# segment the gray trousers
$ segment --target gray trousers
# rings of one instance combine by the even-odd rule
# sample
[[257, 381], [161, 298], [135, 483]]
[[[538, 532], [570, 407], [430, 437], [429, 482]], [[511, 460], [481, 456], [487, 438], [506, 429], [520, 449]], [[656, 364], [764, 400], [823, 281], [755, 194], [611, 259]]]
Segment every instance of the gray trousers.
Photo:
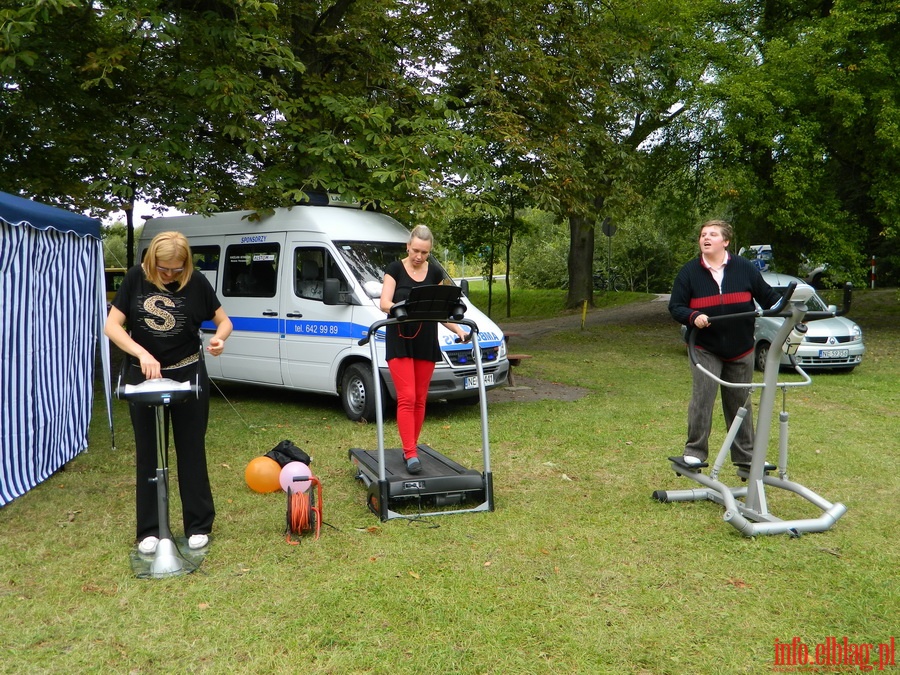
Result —
[[[693, 365], [690, 365], [692, 373], [692, 396], [688, 411], [688, 436], [683, 455], [697, 457], [705, 462], [709, 457], [709, 439], [716, 396], [720, 385]], [[748, 413], [731, 447], [731, 462], [751, 462], [753, 443], [752, 399], [749, 388], [721, 386], [722, 406], [726, 423], [729, 429], [739, 408], [746, 405]], [[697, 349], [695, 353], [698, 363], [721, 379], [729, 382], [748, 383], [752, 381], [754, 362], [753, 352], [738, 360], [725, 361], [705, 350]]]

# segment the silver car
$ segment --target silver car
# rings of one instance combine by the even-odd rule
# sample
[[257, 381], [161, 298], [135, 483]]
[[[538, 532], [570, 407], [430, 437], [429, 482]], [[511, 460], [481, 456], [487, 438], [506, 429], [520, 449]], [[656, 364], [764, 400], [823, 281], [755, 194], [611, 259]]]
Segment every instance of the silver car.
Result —
[[[807, 333], [794, 358], [802, 369], [840, 369], [848, 372], [860, 364], [865, 351], [861, 328], [853, 321], [844, 316], [809, 321]], [[780, 317], [757, 317], [755, 327], [755, 362], [757, 369], [763, 370], [770, 345], [784, 319]], [[795, 277], [771, 272], [763, 272], [763, 277], [769, 285], [777, 291], [782, 293], [790, 282], [805, 283]], [[835, 311], [835, 306], [829, 306], [817, 295], [813, 295], [807, 302], [808, 311]], [[790, 360], [787, 355], [782, 355], [781, 365], [790, 366]]]

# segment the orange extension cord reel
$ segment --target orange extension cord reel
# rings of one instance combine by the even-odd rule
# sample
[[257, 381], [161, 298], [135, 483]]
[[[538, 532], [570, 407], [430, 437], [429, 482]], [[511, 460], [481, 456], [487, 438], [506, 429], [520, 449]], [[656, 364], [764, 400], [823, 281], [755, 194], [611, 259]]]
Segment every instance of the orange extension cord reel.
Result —
[[295, 492], [292, 488], [287, 490], [286, 541], [295, 546], [301, 542], [296, 540], [292, 536], [302, 537], [306, 534], [314, 532], [316, 541], [319, 538], [322, 520], [322, 487], [320, 481], [315, 476], [297, 477], [293, 480], [300, 484], [307, 481], [309, 485], [307, 489], [298, 488]]

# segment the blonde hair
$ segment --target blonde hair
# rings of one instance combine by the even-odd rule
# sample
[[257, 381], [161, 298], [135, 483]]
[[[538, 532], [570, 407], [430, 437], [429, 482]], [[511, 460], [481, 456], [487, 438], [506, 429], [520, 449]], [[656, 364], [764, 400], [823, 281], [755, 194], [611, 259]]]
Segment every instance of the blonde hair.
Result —
[[430, 229], [425, 225], [417, 225], [411, 231], [408, 243], [411, 243], [413, 239], [417, 238], [423, 241], [431, 242], [433, 246], [433, 235]]
[[153, 238], [146, 252], [143, 263], [143, 269], [148, 280], [161, 290], [165, 290], [165, 285], [158, 270], [158, 263], [182, 260], [183, 271], [178, 275], [179, 284], [178, 290], [183, 289], [190, 280], [193, 270], [192, 254], [187, 238], [179, 232], [174, 231], [160, 232]]

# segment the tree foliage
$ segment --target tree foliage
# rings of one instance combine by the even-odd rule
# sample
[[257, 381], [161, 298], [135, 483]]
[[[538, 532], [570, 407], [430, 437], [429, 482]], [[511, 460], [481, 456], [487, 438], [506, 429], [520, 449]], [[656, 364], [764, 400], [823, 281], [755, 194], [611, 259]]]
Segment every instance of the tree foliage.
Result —
[[[464, 105], [467, 126], [486, 141], [482, 147], [490, 165], [496, 167], [495, 183], [507, 181], [513, 172], [532, 204], [557, 214], [569, 224], [568, 271], [568, 306], [591, 300], [595, 223], [605, 214], [622, 215], [639, 201], [635, 189], [644, 155], [656, 132], [673, 123], [689, 106], [704, 69], [702, 62], [694, 57], [693, 43], [701, 37], [693, 29], [696, 12], [705, 3], [624, 3], [571, 2], [553, 3], [528, 0], [521, 2], [452, 3], [441, 29], [455, 49], [448, 59], [447, 86]], [[492, 190], [470, 190], [481, 202], [489, 202]]]
[[2, 66], [4, 112], [2, 120], [3, 185], [21, 192], [39, 193], [100, 212], [132, 203], [135, 198], [195, 213], [246, 206], [265, 208], [304, 200], [304, 191], [328, 189], [391, 207], [411, 203], [436, 182], [436, 167], [465, 144], [465, 136], [449, 124], [453, 116], [442, 97], [427, 93], [403, 58], [406, 24], [390, 14], [393, 3], [371, 0], [320, 5], [316, 2], [265, 3], [254, 0], [116, 2], [100, 8], [81, 2], [29, 3], [4, 15]]
[[329, 190], [387, 209], [407, 221], [514, 222], [514, 210], [533, 206], [553, 214], [569, 229], [566, 265], [569, 307], [591, 300], [597, 222], [610, 215], [627, 237], [653, 227], [657, 245], [676, 251], [679, 236], [692, 243], [697, 222], [711, 215], [732, 219], [744, 243], [772, 243], [782, 260], [798, 260], [801, 253], [859, 269], [861, 258], [873, 253], [890, 262], [900, 238], [900, 177], [897, 8], [872, 0], [648, 0], [637, 4], [620, 0], [438, 0], [427, 4], [405, 0], [113, 0], [100, 6], [85, 0], [9, 0], [0, 11], [0, 188], [103, 215], [111, 210], [128, 209], [137, 200], [196, 213], [240, 208], [268, 209], [304, 200], [310, 191]]
[[801, 3], [775, 2], [745, 5], [749, 11], [731, 16], [727, 34], [741, 58], [723, 65], [712, 90], [722, 123], [708, 138], [715, 188], [730, 203], [736, 226], [761, 243], [771, 243], [794, 269], [802, 252], [859, 271], [867, 253], [897, 248], [898, 205], [898, 130], [900, 95], [896, 86], [898, 48], [897, 9], [883, 3], [832, 0]]

